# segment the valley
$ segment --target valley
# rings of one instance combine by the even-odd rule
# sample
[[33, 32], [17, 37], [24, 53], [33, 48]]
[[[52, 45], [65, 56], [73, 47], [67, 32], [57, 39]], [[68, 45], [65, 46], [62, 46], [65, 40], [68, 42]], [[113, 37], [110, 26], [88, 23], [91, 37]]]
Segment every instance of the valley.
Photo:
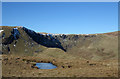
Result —
[[[3, 31], [1, 32], [2, 44], [2, 50], [0, 51], [2, 54], [2, 60], [1, 58], [2, 64], [2, 76], [5, 77], [14, 77], [12, 76], [19, 77], [118, 77], [118, 37], [119, 33], [117, 32], [106, 33], [98, 34], [60, 34], [42, 33], [38, 33], [34, 31], [24, 27], [14, 26], [16, 27], [4, 26], [0, 26], [1, 27]], [[50, 63], [50, 62], [57, 66], [57, 68], [53, 69], [43, 70], [45, 69], [39, 69], [33, 65], [36, 63], [41, 63], [39, 62], [46, 63]], [[17, 30], [13, 29], [17, 27]]]

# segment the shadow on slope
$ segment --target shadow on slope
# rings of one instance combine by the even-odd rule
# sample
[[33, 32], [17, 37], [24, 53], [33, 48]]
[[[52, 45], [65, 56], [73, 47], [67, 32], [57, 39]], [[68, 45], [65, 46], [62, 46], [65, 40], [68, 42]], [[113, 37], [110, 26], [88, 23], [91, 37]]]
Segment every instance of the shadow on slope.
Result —
[[18, 39], [20, 35], [20, 34], [17, 28], [13, 28], [13, 31], [11, 31], [11, 35], [8, 37], [4, 39], [7, 41], [3, 42], [4, 45], [11, 44], [13, 41]]
[[36, 42], [39, 44], [43, 45], [43, 46], [55, 48], [53, 47], [58, 48], [59, 48], [65, 51], [66, 51], [62, 46], [59, 40], [56, 39], [50, 35], [43, 35], [35, 32], [24, 27], [22, 29]]

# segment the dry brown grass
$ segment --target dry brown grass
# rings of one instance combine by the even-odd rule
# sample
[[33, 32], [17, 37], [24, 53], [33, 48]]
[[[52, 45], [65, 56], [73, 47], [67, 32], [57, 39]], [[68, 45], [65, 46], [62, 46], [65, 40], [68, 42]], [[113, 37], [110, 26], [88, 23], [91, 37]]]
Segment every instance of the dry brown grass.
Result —
[[[48, 58], [40, 57], [22, 56], [7, 55], [3, 55], [3, 63], [2, 70], [3, 68], [3, 73], [2, 73], [4, 77], [9, 77], [13, 76], [20, 77], [117, 77], [118, 73], [118, 64], [117, 60], [113, 60], [99, 61], [94, 61], [82, 59], [68, 59], [70, 60], [66, 59], [62, 59], [49, 57]], [[50, 69], [46, 70], [44, 69], [40, 69], [32, 68], [31, 66], [37, 62], [51, 62], [56, 65], [59, 66], [55, 69]]]

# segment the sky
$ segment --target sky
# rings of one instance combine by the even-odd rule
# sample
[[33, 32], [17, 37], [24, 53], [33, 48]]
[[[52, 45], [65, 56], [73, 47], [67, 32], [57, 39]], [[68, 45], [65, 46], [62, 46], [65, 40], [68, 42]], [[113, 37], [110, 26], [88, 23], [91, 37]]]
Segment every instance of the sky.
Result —
[[42, 32], [62, 34], [87, 34], [102, 33], [118, 31], [118, 3], [116, 2], [3, 2], [2, 5], [2, 25], [5, 26], [23, 26], [33, 30], [37, 32]]

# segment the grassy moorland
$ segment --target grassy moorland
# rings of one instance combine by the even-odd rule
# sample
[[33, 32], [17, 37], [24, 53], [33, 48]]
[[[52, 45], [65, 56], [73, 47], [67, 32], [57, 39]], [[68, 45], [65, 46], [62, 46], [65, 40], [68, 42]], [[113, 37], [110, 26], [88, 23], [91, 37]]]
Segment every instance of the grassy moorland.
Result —
[[[2, 61], [3, 65], [2, 68], [2, 72], [4, 77], [9, 77], [13, 76], [22, 77], [33, 77], [31, 76], [38, 77], [87, 77], [117, 77], [118, 73], [118, 32], [105, 33], [101, 34], [92, 34], [84, 35], [80, 34], [76, 35], [74, 34], [64, 35], [66, 34], [60, 35], [52, 35], [54, 36], [40, 35], [43, 33], [30, 32], [32, 31], [22, 29], [22, 27], [18, 27], [18, 31], [20, 32], [20, 37], [16, 40], [12, 40], [11, 36], [11, 32], [14, 27], [5, 26], [1, 26], [1, 27], [4, 31], [1, 33], [1, 37], [5, 32], [5, 35], [3, 39], [2, 37], [2, 44], [3, 42], [2, 49], [3, 57]], [[32, 66], [37, 62], [51, 62], [57, 66], [57, 68], [55, 69], [46, 70], [38, 69], [37, 68]]]

